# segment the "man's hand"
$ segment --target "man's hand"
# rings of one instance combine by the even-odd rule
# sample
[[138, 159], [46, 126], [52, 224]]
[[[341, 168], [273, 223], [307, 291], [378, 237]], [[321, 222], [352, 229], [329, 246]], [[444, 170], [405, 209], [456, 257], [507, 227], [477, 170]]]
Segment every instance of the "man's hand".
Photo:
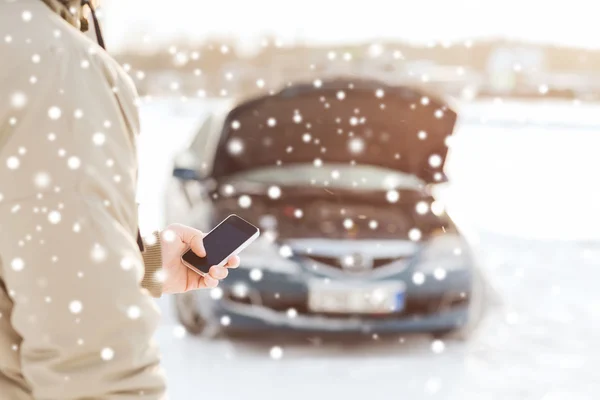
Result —
[[170, 224], [160, 235], [161, 239], [162, 261], [163, 269], [165, 274], [163, 286], [163, 293], [179, 293], [202, 288], [212, 288], [217, 286], [219, 281], [227, 277], [228, 273], [228, 268], [237, 268], [240, 260], [237, 256], [232, 256], [224, 267], [212, 266], [209, 271], [209, 275], [204, 277], [185, 266], [181, 260], [181, 256], [188, 246], [200, 257], [205, 257], [206, 253], [203, 244], [203, 238], [205, 234], [196, 229], [179, 224]]

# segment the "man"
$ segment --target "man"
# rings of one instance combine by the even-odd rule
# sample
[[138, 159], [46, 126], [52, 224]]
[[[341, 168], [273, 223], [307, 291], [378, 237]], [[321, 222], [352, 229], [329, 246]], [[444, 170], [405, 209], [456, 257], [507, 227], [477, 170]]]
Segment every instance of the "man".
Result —
[[[139, 129], [135, 90], [129, 78], [106, 52], [80, 32], [83, 13], [80, 0], [0, 0], [0, 398], [9, 400], [54, 399], [163, 399], [165, 386], [152, 336], [159, 318], [156, 306], [150, 296], [216, 286], [227, 274], [227, 268], [213, 267], [208, 278], [203, 278], [181, 265], [180, 256], [188, 244], [201, 256], [205, 256], [201, 232], [177, 224], [139, 244], [135, 190], [137, 177], [136, 140]], [[236, 267], [239, 261], [234, 256], [226, 267]]]

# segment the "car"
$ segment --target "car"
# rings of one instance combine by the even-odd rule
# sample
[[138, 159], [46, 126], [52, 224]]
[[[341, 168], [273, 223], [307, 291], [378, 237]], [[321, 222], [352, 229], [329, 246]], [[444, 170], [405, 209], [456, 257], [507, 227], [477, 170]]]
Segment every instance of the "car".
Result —
[[241, 254], [241, 263], [217, 288], [176, 295], [176, 308], [181, 323], [192, 333], [212, 332], [251, 333], [272, 332], [384, 334], [388, 333], [427, 332], [439, 337], [463, 331], [472, 320], [477, 266], [470, 248], [441, 203], [434, 198], [432, 188], [448, 180], [443, 169], [448, 150], [447, 139], [453, 132], [458, 115], [448, 103], [412, 87], [393, 86], [371, 79], [340, 78], [292, 84], [275, 93], [236, 103], [225, 103], [213, 111], [184, 151], [176, 156], [166, 204], [169, 222], [185, 223], [207, 232], [229, 214], [236, 214], [260, 227], [263, 234]]

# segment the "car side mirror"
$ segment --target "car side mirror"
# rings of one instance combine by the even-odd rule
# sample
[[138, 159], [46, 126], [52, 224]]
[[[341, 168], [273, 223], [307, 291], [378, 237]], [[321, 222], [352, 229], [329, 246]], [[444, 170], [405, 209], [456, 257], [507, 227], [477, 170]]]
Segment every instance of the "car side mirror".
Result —
[[183, 181], [200, 181], [203, 179], [202, 178], [195, 169], [181, 168], [174, 168], [173, 171], [172, 175], [177, 178]]

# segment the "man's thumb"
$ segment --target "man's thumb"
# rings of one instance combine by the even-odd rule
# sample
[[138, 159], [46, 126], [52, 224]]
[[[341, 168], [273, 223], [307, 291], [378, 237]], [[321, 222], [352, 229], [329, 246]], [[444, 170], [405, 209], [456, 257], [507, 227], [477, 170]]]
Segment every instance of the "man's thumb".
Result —
[[195, 254], [201, 257], [206, 257], [206, 252], [203, 243], [203, 239], [201, 234], [198, 234], [193, 237], [190, 244], [191, 248]]

